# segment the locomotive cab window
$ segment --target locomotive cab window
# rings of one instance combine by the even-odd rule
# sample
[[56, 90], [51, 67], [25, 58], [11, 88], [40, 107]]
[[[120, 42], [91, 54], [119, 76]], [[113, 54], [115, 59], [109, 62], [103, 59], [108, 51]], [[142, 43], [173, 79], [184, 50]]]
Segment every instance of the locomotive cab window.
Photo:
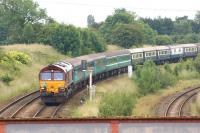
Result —
[[54, 80], [64, 80], [64, 74], [61, 72], [54, 72]]
[[40, 79], [43, 80], [51, 80], [51, 72], [42, 72], [40, 75]]

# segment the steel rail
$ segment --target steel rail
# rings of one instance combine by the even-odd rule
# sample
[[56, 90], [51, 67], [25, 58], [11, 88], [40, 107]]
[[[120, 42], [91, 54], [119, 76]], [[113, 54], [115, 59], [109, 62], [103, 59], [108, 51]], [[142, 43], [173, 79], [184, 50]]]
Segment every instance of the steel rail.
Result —
[[196, 87], [194, 88], [189, 90], [179, 95], [172, 100], [167, 107], [166, 112], [165, 110], [164, 116], [168, 116], [169, 113], [171, 108], [175, 102], [185, 95], [193, 91], [200, 89], [200, 87]]
[[39, 90], [35, 91], [34, 91], [21, 97], [10, 103], [4, 107], [0, 110], [0, 114], [1, 114], [9, 108], [18, 102], [30, 96], [39, 92]]
[[179, 112], [179, 116], [184, 116], [182, 115], [183, 113], [183, 109], [187, 102], [196, 95], [197, 95], [199, 91], [193, 94], [184, 101], [180, 107]]
[[29, 101], [24, 104], [13, 113], [10, 117], [10, 118], [14, 118], [17, 114], [20, 114], [18, 113], [31, 103], [40, 97], [41, 96], [37, 96], [35, 97]]

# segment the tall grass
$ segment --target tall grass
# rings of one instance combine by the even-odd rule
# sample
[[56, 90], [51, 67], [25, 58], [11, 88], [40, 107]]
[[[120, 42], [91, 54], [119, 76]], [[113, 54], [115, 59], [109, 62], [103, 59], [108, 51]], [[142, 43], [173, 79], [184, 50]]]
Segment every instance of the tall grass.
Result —
[[[101, 100], [103, 99], [105, 95], [110, 95], [114, 94], [118, 92], [122, 92], [134, 94], [137, 94], [137, 87], [135, 83], [132, 79], [129, 79], [127, 74], [123, 74], [125, 75], [122, 75], [105, 80], [96, 84], [96, 94], [95, 98], [91, 101], [90, 102], [88, 98], [85, 103], [81, 106], [74, 110], [72, 116], [75, 117], [89, 117], [93, 116], [98, 117], [99, 113], [99, 108]], [[132, 107], [133, 109], [133, 106]]]
[[[31, 63], [27, 65], [22, 65], [18, 66], [20, 70], [15, 74], [14, 75], [14, 80], [9, 83], [9, 85], [8, 85], [4, 83], [0, 82], [0, 102], [3, 102], [12, 98], [19, 95], [38, 89], [38, 76], [40, 69], [49, 64], [63, 59], [67, 59], [68, 57], [65, 56], [60, 54], [50, 46], [43, 45], [37, 44], [27, 45], [19, 44], [15, 44], [17, 45], [1, 46], [0, 47], [1, 49], [6, 52], [13, 50], [17, 51], [21, 51], [27, 53], [31, 58]], [[9, 68], [0, 68], [0, 73], [5, 72], [5, 71], [10, 72]]]

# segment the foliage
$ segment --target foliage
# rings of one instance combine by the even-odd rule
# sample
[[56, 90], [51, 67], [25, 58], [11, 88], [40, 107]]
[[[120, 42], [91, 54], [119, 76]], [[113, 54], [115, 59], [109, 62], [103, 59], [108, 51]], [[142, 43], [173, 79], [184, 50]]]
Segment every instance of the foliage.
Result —
[[159, 45], [166, 45], [174, 43], [173, 42], [171, 38], [167, 35], [159, 35], [157, 36], [156, 37], [156, 44]]
[[194, 62], [194, 65], [198, 73], [200, 73], [200, 55], [199, 53]]
[[107, 17], [104, 23], [103, 23], [99, 29], [100, 29], [100, 31], [103, 35], [106, 41], [109, 42], [111, 41], [111, 32], [116, 25], [119, 24], [130, 24], [134, 22], [135, 18], [135, 14], [131, 12], [129, 12], [124, 9], [116, 9], [113, 15]]
[[141, 20], [149, 25], [150, 25], [151, 28], [157, 31], [157, 33], [163, 35], [167, 34], [168, 35], [172, 34], [174, 26], [174, 25], [173, 21], [169, 18], [163, 18], [159, 17], [154, 19], [148, 18], [141, 18]]
[[96, 24], [94, 16], [90, 14], [91, 15], [88, 15], [87, 19], [87, 23], [88, 27], [94, 27], [95, 29], [97, 22]]
[[58, 25], [60, 26], [56, 27], [55, 31], [53, 31], [52, 36], [52, 42], [51, 42], [53, 46], [59, 50], [61, 52], [65, 54], [72, 55], [72, 56], [76, 56], [80, 55], [81, 51], [81, 46], [80, 33], [75, 27], [71, 25], [67, 26], [63, 24], [64, 25]]
[[139, 88], [139, 93], [143, 95], [150, 94], [148, 93], [153, 93], [162, 88], [164, 88], [168, 86], [172, 85], [176, 83], [176, 77], [170, 72], [169, 68], [166, 67], [164, 68], [168, 70], [166, 71], [161, 71], [159, 67], [155, 65], [156, 64], [152, 61], [146, 61], [143, 66], [144, 67], [137, 67], [136, 72], [136, 80], [140, 89]]
[[14, 60], [19, 64], [27, 64], [31, 62], [31, 58], [29, 57], [30, 56], [25, 53], [17, 51], [9, 51], [7, 54], [7, 56]]
[[86, 29], [78, 29], [71, 25], [59, 25], [55, 26], [55, 31], [52, 31], [52, 36], [50, 40], [49, 40], [52, 46], [53, 46], [61, 52], [70, 56], [77, 56], [85, 54], [87, 54], [95, 52], [101, 52], [105, 50], [106, 48], [104, 41], [100, 34], [95, 31], [90, 30]]
[[[0, 3], [1, 3], [0, 10], [0, 29], [4, 30], [0, 33], [3, 34], [1, 41], [3, 44], [4, 42], [11, 43], [24, 43], [28, 40], [32, 39], [33, 29], [34, 25], [38, 23], [41, 23], [41, 21], [46, 19], [47, 18], [48, 18], [44, 9], [39, 8], [39, 5], [31, 0], [1, 0]], [[30, 31], [30, 34], [25, 34], [29, 32], [27, 31]], [[25, 35], [29, 35], [27, 36], [25, 38]], [[31, 37], [29, 38], [27, 40], [27, 37]]]
[[156, 44], [156, 35], [157, 35], [156, 31], [153, 30], [149, 25], [142, 22], [140, 22], [140, 24], [142, 27], [142, 32], [144, 37], [143, 42], [143, 44]]
[[189, 34], [183, 35], [174, 35], [172, 36], [172, 40], [176, 43], [184, 44], [185, 43], [195, 43], [200, 42], [200, 34], [190, 33]]
[[59, 24], [57, 23], [48, 23], [50, 24], [46, 24], [41, 26], [39, 31], [37, 35], [37, 41], [38, 43], [47, 44], [49, 45], [50, 43], [52, 46], [52, 36], [56, 29], [58, 28]]
[[144, 37], [141, 30], [142, 27], [139, 25], [122, 24], [117, 24], [119, 25], [116, 25], [112, 32], [112, 40], [113, 38], [112, 42], [116, 43], [120, 46], [125, 48], [129, 48], [134, 45], [138, 45], [142, 43]]
[[9, 85], [9, 84], [13, 79], [14, 81], [14, 76], [16, 76], [16, 75], [20, 70], [20, 66], [18, 65], [22, 64], [26, 65], [30, 63], [31, 62], [31, 58], [26, 54], [22, 52], [16, 51], [11, 51], [5, 52], [1, 50], [0, 53], [0, 69], [4, 70], [2, 74], [0, 76], [0, 80], [8, 85]]
[[11, 74], [5, 73], [7, 74], [4, 74], [0, 76], [0, 80], [8, 85], [9, 85], [9, 83], [13, 80], [14, 80], [13, 76], [9, 75]]
[[26, 23], [22, 32], [24, 33], [22, 34], [23, 42], [24, 42], [28, 44], [33, 43], [35, 38], [34, 30], [32, 24], [31, 23], [27, 23], [27, 25]]
[[187, 18], [189, 17], [186, 16], [182, 17], [177, 17], [175, 22], [174, 23], [174, 31], [173, 29], [174, 34], [179, 34], [179, 35], [183, 34], [187, 34], [192, 32], [192, 30], [191, 21]]
[[99, 116], [103, 117], [118, 116], [130, 116], [132, 113], [133, 108], [136, 103], [136, 96], [135, 96], [132, 94], [127, 94], [123, 92], [116, 92], [112, 94], [106, 94], [103, 98], [100, 103], [99, 110]]

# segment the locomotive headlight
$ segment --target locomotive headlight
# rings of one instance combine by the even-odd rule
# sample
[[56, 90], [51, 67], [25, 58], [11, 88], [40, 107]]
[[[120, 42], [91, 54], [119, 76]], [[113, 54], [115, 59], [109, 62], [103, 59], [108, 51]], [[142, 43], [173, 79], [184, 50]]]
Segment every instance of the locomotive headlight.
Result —
[[63, 87], [59, 87], [59, 91], [65, 91], [65, 88]]

